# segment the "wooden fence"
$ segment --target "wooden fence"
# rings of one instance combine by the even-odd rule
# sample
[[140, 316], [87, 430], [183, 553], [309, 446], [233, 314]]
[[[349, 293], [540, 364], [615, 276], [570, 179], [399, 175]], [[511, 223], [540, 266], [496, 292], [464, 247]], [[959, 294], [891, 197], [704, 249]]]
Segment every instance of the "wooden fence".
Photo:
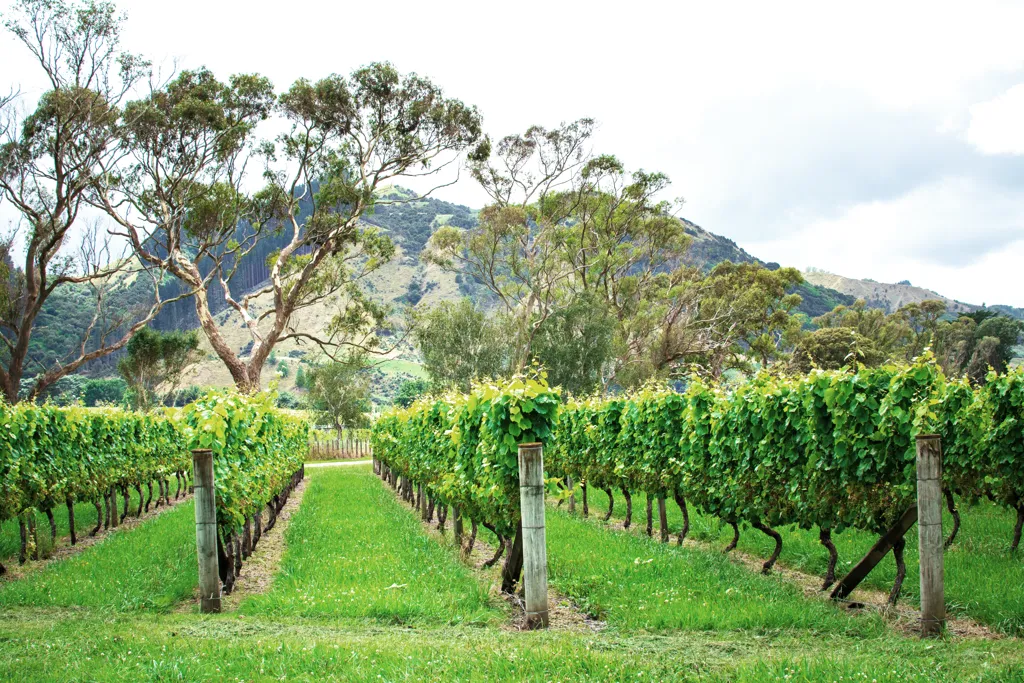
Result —
[[372, 455], [372, 450], [368, 439], [346, 436], [325, 439], [322, 437], [310, 440], [309, 460], [369, 459]]

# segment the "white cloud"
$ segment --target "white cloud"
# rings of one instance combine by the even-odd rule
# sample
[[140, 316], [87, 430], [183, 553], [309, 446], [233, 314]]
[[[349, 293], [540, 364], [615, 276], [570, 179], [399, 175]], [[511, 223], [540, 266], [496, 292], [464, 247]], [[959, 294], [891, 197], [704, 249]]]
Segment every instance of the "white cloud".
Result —
[[802, 221], [806, 227], [792, 235], [745, 245], [748, 250], [764, 258], [804, 268], [812, 266], [851, 277], [893, 282], [905, 280], [968, 303], [1003, 303], [1024, 307], [1024, 291], [1020, 269], [1024, 259], [1024, 190], [995, 190], [969, 178], [951, 177], [920, 187], [890, 201], [874, 201], [857, 204], [835, 218]]
[[[479, 106], [492, 136], [590, 115], [600, 122], [595, 149], [620, 155], [629, 167], [664, 171], [675, 181], [670, 193], [688, 199], [684, 214], [707, 229], [728, 236], [761, 258], [883, 280], [911, 278], [957, 298], [1024, 304], [1013, 257], [1021, 264], [1021, 242], [1014, 242], [1024, 191], [1024, 163], [1024, 144], [1024, 41], [1020, 40], [1024, 3], [999, 1], [869, 0], [855, 5], [805, 0], [784, 3], [633, 0], [629, 3], [522, 0], [511, 13], [507, 4], [470, 2], [313, 3], [283, 8], [279, 2], [252, 0], [240, 11], [237, 3], [177, 0], [174, 13], [152, 0], [116, 0], [128, 14], [126, 45], [166, 66], [208, 66], [222, 76], [239, 71], [264, 73], [282, 90], [296, 78], [347, 72], [372, 60], [386, 60], [434, 79], [452, 95]], [[7, 36], [0, 38], [0, 93], [17, 84], [30, 99], [45, 87], [23, 49]], [[486, 198], [466, 177], [441, 197], [479, 207]], [[7, 220], [0, 204], [0, 226]]]
[[1024, 83], [1016, 85], [991, 100], [970, 106], [971, 119], [966, 134], [968, 141], [985, 154], [1009, 154], [1020, 155], [1024, 154]]

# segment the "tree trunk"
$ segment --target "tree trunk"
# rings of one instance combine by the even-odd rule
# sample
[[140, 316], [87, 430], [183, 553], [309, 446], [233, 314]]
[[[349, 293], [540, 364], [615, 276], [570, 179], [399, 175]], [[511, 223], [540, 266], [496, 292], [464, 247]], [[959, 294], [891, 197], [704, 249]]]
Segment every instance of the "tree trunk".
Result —
[[19, 559], [19, 565], [24, 565], [28, 558], [28, 530], [25, 518], [25, 514], [18, 515], [20, 539]]
[[892, 589], [888, 598], [888, 604], [895, 607], [906, 575], [906, 566], [904, 560], [904, 555], [905, 539], [901, 537], [893, 546], [892, 550], [897, 567], [897, 574]]
[[248, 559], [252, 550], [252, 529], [251, 518], [246, 517], [243, 528], [243, 531], [241, 543], [241, 553], [243, 559]]
[[674, 498], [677, 505], [681, 511], [683, 519], [683, 526], [678, 536], [678, 544], [681, 546], [688, 534], [690, 526], [687, 503], [684, 496], [677, 490], [674, 493]]
[[110, 509], [109, 490], [105, 490], [102, 495], [103, 505], [103, 529], [110, 530]]
[[443, 534], [445, 530], [445, 524], [447, 519], [448, 509], [447, 505], [442, 505], [437, 508], [437, 516], [438, 520], [437, 529]]
[[53, 513], [51, 508], [47, 508], [44, 512], [48, 520], [51, 532], [51, 547], [56, 543], [57, 529]]
[[143, 510], [144, 497], [141, 483], [138, 483], [135, 488], [139, 498], [138, 505], [135, 516], [137, 518], [141, 517]]
[[487, 561], [483, 564], [483, 567], [488, 568], [493, 567], [505, 552], [505, 539], [500, 535], [497, 536], [499, 545], [497, 550], [491, 559]]
[[243, 557], [242, 553], [241, 540], [237, 534], [233, 533], [232, 535], [233, 547], [233, 554], [235, 577], [237, 579], [241, 572]]
[[153, 496], [153, 492], [152, 481], [147, 482], [148, 495], [145, 502], [144, 511], [148, 513], [150, 505], [152, 501]]
[[433, 521], [435, 505], [435, 499], [428, 496], [428, 503], [427, 516], [426, 520], [428, 523]]
[[829, 561], [827, 570], [822, 587], [823, 591], [827, 590], [836, 580], [835, 571], [838, 559], [837, 549], [831, 539], [831, 529], [821, 529], [819, 532], [819, 537], [820, 543], [829, 551]]
[[128, 487], [126, 485], [122, 487], [123, 505], [123, 513], [121, 517], [122, 522], [128, 517], [129, 513], [130, 496]]
[[110, 488], [109, 493], [110, 505], [109, 503], [110, 522], [112, 528], [118, 528], [120, 519], [118, 512], [117, 489], [113, 484]]
[[478, 524], [476, 520], [471, 520], [471, 533], [469, 541], [465, 552], [467, 556], [471, 554], [474, 546], [477, 535], [478, 529]]
[[664, 494], [659, 494], [657, 497], [659, 518], [660, 540], [663, 543], [668, 543], [669, 539], [669, 534], [665, 496]]
[[35, 511], [29, 517], [29, 527], [32, 543], [32, 559], [36, 561], [40, 559], [39, 550], [38, 530], [37, 528]]
[[502, 591], [506, 593], [513, 593], [522, 573], [524, 560], [523, 547], [523, 536], [521, 524], [520, 523], [502, 571]]
[[781, 535], [769, 526], [759, 521], [751, 525], [755, 528], [772, 538], [775, 542], [775, 548], [769, 559], [763, 564], [762, 573], [766, 575], [770, 573], [781, 552], [782, 546], [782, 539]]
[[97, 522], [95, 528], [92, 529], [89, 535], [91, 537], [95, 537], [100, 530], [102, 526], [103, 520], [103, 511], [101, 508], [100, 503], [98, 498], [94, 498], [93, 503], [96, 510], [97, 518]]
[[587, 518], [589, 515], [588, 498], [587, 491], [588, 493], [588, 486], [585, 482], [581, 483], [582, 501], [582, 513], [584, 518]]
[[74, 506], [74, 502], [71, 496], [67, 494], [65, 502], [68, 513], [70, 539], [71, 546], [77, 545], [77, 539], [75, 517]]
[[609, 521], [613, 514], [614, 504], [614, 500], [613, 493], [611, 488], [603, 488], [608, 497], [608, 511], [604, 519], [605, 522]]
[[631, 526], [632, 508], [632, 500], [631, 495], [627, 488], [622, 487], [621, 490], [626, 503], [626, 512], [625, 519], [623, 523], [623, 528], [627, 529]]
[[645, 493], [646, 501], [646, 533], [649, 537], [653, 537], [653, 496], [649, 492]]
[[258, 544], [262, 535], [262, 510], [258, 509], [253, 518], [253, 540], [252, 544], [254, 549]]
[[1024, 528], [1024, 503], [1017, 506], [1017, 518], [1014, 530], [1010, 551], [1015, 552], [1019, 545], [1022, 533], [1022, 528]]
[[734, 521], [729, 521], [734, 533], [734, 536], [732, 540], [726, 547], [723, 552], [728, 553], [735, 549], [737, 546], [740, 535], [738, 524]]
[[952, 492], [947, 488], [943, 489], [946, 501], [947, 508], [953, 519], [953, 527], [948, 538], [945, 541], [944, 548], [949, 548], [954, 542], [960, 527], [961, 522], [960, 515], [956, 506]]

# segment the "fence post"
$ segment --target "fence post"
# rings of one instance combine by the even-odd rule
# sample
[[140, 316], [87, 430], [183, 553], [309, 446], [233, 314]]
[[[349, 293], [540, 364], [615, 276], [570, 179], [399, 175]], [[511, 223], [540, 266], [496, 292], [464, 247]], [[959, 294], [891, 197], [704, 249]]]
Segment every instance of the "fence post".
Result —
[[527, 628], [547, 628], [549, 620], [544, 494], [543, 463], [542, 445], [538, 443], [519, 444], [518, 454], [519, 464], [524, 574], [525, 603]]
[[941, 440], [938, 435], [919, 435], [916, 439], [917, 471], [917, 503], [918, 507], [921, 613], [922, 636], [932, 636], [940, 634], [943, 629], [945, 620], [944, 587], [944, 547], [942, 525], [942, 455]]
[[213, 470], [213, 455], [210, 449], [192, 450], [193, 461], [194, 503], [196, 527], [196, 537], [199, 572], [199, 583], [201, 598], [201, 613], [216, 613], [221, 611], [221, 585], [219, 573], [217, 545], [217, 528], [215, 498], [215, 486]]

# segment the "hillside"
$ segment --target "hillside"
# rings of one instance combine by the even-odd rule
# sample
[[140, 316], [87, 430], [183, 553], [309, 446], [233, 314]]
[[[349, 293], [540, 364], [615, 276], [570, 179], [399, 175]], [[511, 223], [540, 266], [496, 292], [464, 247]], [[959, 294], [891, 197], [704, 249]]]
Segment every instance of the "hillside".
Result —
[[[808, 282], [817, 286], [829, 288], [858, 299], [864, 299], [869, 306], [883, 309], [889, 314], [908, 304], [937, 299], [946, 303], [950, 312], [957, 313], [975, 310], [980, 307], [951, 299], [932, 290], [915, 286], [905, 282], [894, 284], [877, 282], [869, 279], [857, 279], [819, 271], [811, 271], [802, 273]], [[999, 307], [1004, 310], [1010, 307]]]
[[[470, 228], [476, 224], [477, 210], [435, 198], [418, 198], [412, 191], [393, 185], [380, 191], [380, 200], [373, 212], [364, 217], [364, 223], [381, 227], [397, 246], [395, 258], [367, 281], [367, 289], [380, 301], [396, 307], [426, 305], [465, 296], [484, 303], [487, 294], [483, 288], [457, 275], [443, 272], [421, 261], [420, 254], [433, 232], [443, 225]], [[730, 240], [683, 219], [685, 229], [693, 242], [683, 258], [688, 264], [709, 270], [722, 261], [764, 263]], [[260, 286], [268, 277], [267, 256], [283, 246], [287, 237], [283, 235], [270, 235], [239, 266], [233, 285], [239, 294]], [[803, 299], [799, 310], [811, 318], [820, 315], [840, 304], [852, 304], [855, 297], [811, 280], [796, 289]], [[225, 337], [242, 353], [250, 343], [250, 337], [237, 315], [226, 306], [219, 286], [210, 291], [211, 306]], [[204, 340], [205, 359], [184, 378], [184, 385], [225, 385], [230, 383], [230, 377], [220, 361], [206, 344]], [[191, 300], [182, 300], [166, 307], [154, 322], [154, 327], [166, 330], [193, 329], [199, 325]], [[279, 346], [275, 357], [288, 368], [287, 376], [280, 378], [281, 390], [294, 390], [295, 370], [303, 358], [313, 358], [317, 349], [286, 342]], [[405, 364], [391, 361], [417, 362], [414, 349], [405, 346], [395, 350], [381, 367], [382, 384], [395, 385], [395, 380], [416, 376]], [[297, 324], [313, 332], [322, 332], [339, 307], [339, 301], [326, 301], [302, 312]], [[82, 316], [68, 310], [68, 297], [56, 297], [50, 319], [75, 320]], [[88, 368], [89, 374], [110, 374], [115, 366], [114, 357]], [[179, 283], [169, 277], [161, 287], [163, 297], [168, 298], [178, 293]], [[57, 346], [62, 334], [40, 336], [40, 344]], [[277, 379], [275, 369], [268, 366], [264, 373], [264, 384]], [[254, 307], [257, 312], [270, 304], [257, 300]], [[770, 268], [777, 268], [779, 264], [763, 263]]]

